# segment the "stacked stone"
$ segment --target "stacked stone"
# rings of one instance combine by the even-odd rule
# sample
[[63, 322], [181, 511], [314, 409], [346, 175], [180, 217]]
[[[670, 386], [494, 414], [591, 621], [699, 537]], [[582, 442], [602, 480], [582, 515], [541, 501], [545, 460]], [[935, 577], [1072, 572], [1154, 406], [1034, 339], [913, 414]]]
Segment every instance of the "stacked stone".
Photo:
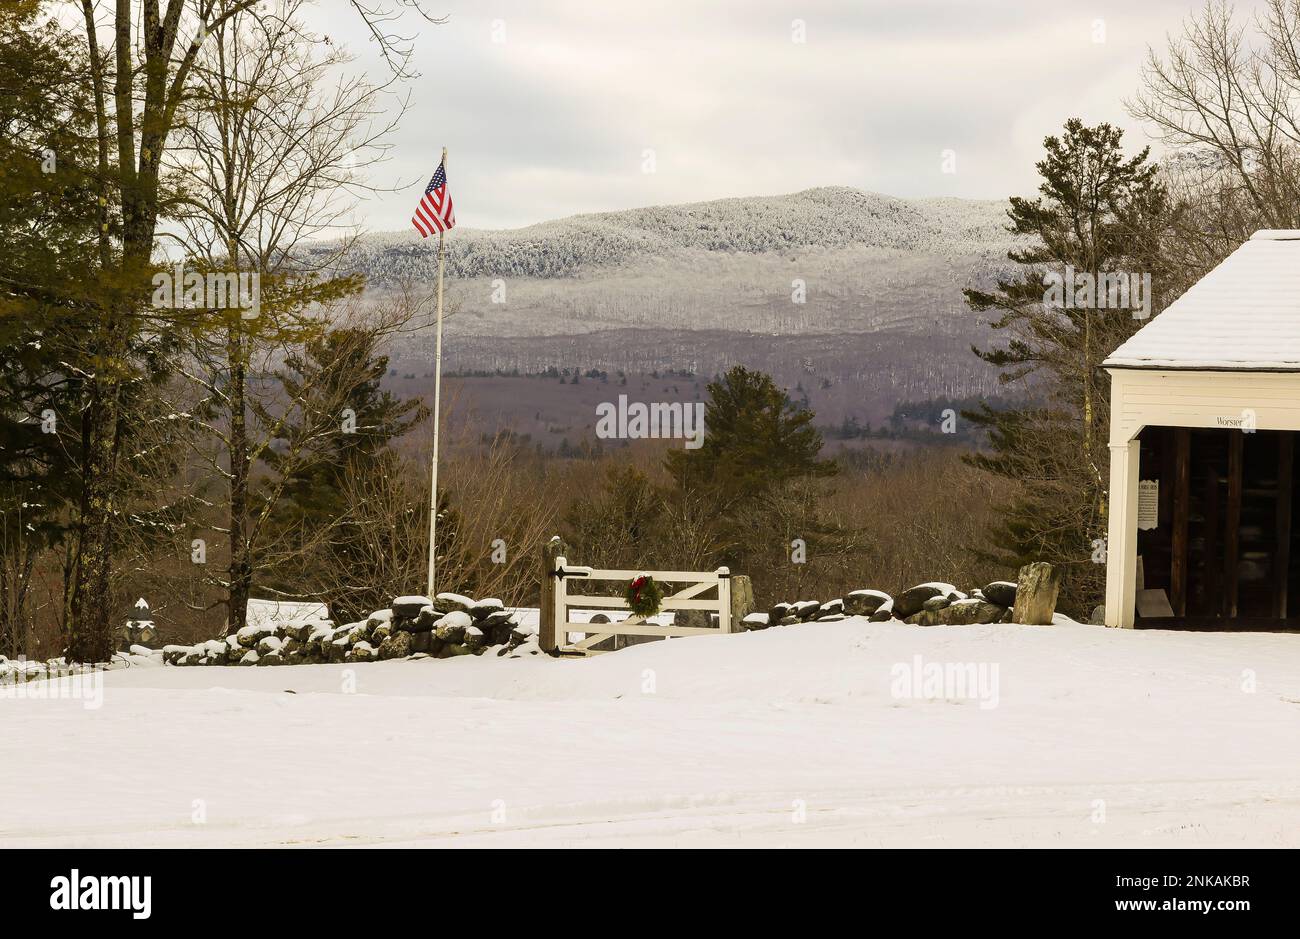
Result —
[[835, 622], [850, 616], [863, 616], [874, 622], [901, 620], [912, 625], [966, 625], [987, 623], [1010, 622], [1016, 599], [1017, 584], [999, 580], [966, 593], [951, 584], [931, 582], [914, 586], [894, 597], [882, 591], [865, 588], [852, 591], [843, 597], [822, 603], [812, 600], [776, 604], [766, 613], [755, 613], [744, 618], [744, 626], [748, 631], [809, 622]]
[[379, 645], [379, 658], [397, 658], [422, 653], [442, 658], [479, 654], [489, 648], [496, 648], [500, 655], [510, 654], [526, 644], [536, 647], [536, 631], [521, 627], [517, 614], [506, 610], [501, 600], [494, 598], [476, 600], [454, 593], [440, 593], [432, 601], [420, 596], [399, 597], [394, 602], [385, 629]]
[[454, 593], [440, 593], [432, 600], [422, 596], [398, 596], [389, 608], [376, 611], [364, 620], [339, 626], [328, 621], [314, 620], [245, 627], [222, 640], [211, 640], [194, 646], [168, 645], [161, 650], [164, 663], [170, 665], [262, 665], [344, 663], [411, 657], [445, 658], [480, 654], [491, 648], [501, 655], [538, 653], [535, 628], [529, 629], [497, 598], [476, 600]]

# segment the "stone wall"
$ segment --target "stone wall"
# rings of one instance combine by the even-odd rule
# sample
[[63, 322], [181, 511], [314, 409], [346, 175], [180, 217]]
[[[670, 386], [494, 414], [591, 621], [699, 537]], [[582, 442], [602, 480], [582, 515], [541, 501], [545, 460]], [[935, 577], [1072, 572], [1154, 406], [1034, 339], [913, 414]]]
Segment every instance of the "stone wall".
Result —
[[538, 653], [535, 628], [523, 628], [516, 613], [505, 609], [501, 601], [494, 598], [477, 600], [446, 592], [435, 597], [409, 596], [396, 598], [389, 608], [374, 612], [364, 620], [339, 626], [321, 619], [246, 627], [222, 640], [213, 640], [193, 646], [164, 646], [163, 659], [167, 665], [275, 665], [356, 662], [411, 657], [446, 658], [478, 654], [521, 655]]

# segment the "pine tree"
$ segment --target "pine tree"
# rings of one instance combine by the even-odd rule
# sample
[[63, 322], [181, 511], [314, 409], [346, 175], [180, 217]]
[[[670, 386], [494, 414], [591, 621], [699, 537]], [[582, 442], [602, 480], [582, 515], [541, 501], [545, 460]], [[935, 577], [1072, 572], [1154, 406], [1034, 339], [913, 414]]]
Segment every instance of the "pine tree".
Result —
[[737, 500], [758, 497], [785, 480], [806, 476], [827, 476], [836, 473], [836, 464], [819, 458], [823, 438], [812, 424], [815, 415], [807, 407], [796, 405], [769, 375], [737, 365], [708, 385], [709, 401], [705, 409], [705, 434], [701, 448], [668, 451], [666, 467], [679, 487], [707, 491], [716, 498], [720, 512]]
[[1062, 136], [1045, 139], [1046, 156], [1036, 167], [1042, 180], [1037, 199], [1011, 197], [1008, 230], [1027, 239], [1025, 245], [1008, 252], [1017, 272], [999, 279], [993, 291], [966, 289], [966, 298], [973, 311], [998, 313], [990, 326], [1011, 336], [1004, 348], [972, 351], [999, 369], [1002, 384], [1024, 383], [1034, 404], [995, 411], [986, 405], [962, 415], [989, 433], [991, 452], [970, 456], [973, 465], [1020, 482], [1020, 492], [1004, 509], [1005, 527], [993, 535], [999, 544], [992, 554], [1001, 562], [1016, 565], [1042, 559], [1065, 567], [1063, 602], [1076, 614], [1089, 612], [1104, 573], [1092, 562], [1094, 540], [1104, 536], [1107, 474], [1108, 395], [1100, 362], [1144, 323], [1130, 308], [1099, 308], [1101, 304], [1064, 307], [1049, 300], [1048, 274], [1082, 277], [1100, 285], [1103, 272], [1150, 274], [1154, 299], [1170, 278], [1161, 257], [1161, 236], [1172, 215], [1167, 192], [1146, 149], [1126, 159], [1121, 145], [1122, 131], [1104, 123], [1091, 128], [1071, 118]]
[[0, 167], [0, 296], [0, 343], [6, 351], [0, 362], [0, 473], [24, 473], [23, 464], [56, 462], [68, 458], [67, 443], [56, 434], [42, 433], [37, 416], [47, 409], [74, 427], [76, 397], [58, 363], [71, 355], [73, 365], [89, 364], [76, 359], [71, 343], [76, 330], [85, 326], [82, 316], [89, 291], [82, 286], [94, 258], [93, 240], [99, 223], [93, 184], [83, 167], [94, 161], [87, 94], [81, 87], [81, 61], [75, 42], [53, 23], [39, 24], [37, 2], [23, 2], [0, 9]]
[[291, 593], [304, 565], [312, 564], [310, 546], [324, 537], [332, 542], [332, 556], [347, 560], [348, 518], [352, 513], [345, 497], [347, 475], [390, 458], [389, 444], [429, 417], [430, 411], [420, 399], [402, 401], [380, 386], [388, 367], [388, 356], [376, 353], [376, 334], [360, 328], [339, 328], [308, 341], [302, 349], [288, 356], [277, 376], [288, 399], [299, 403], [294, 415], [282, 424], [275, 446], [262, 456], [271, 473], [262, 494], [267, 506], [269, 540], [280, 545], [282, 556], [269, 564], [269, 584]]
[[[0, 629], [0, 653], [20, 652], [38, 556], [52, 548], [61, 548], [65, 598], [71, 602], [81, 567], [92, 445], [87, 416], [103, 405], [99, 379], [104, 373], [129, 369], [133, 380], [120, 384], [118, 399], [137, 419], [118, 428], [118, 448], [126, 454], [114, 499], [107, 506], [110, 520], [131, 513], [136, 531], [147, 529], [168, 510], [136, 509], [127, 502], [148, 490], [150, 505], [157, 502], [157, 490], [148, 480], [165, 476], [176, 450], [159, 442], [180, 429], [178, 422], [158, 421], [159, 390], [168, 377], [167, 358], [174, 339], [162, 329], [127, 340], [120, 360], [100, 358], [95, 332], [120, 290], [100, 265], [102, 225], [113, 231], [119, 220], [115, 206], [100, 202], [104, 169], [97, 166], [93, 95], [85, 49], [38, 1], [26, 0], [0, 8], [0, 245], [0, 344], [6, 351], [0, 359]], [[106, 634], [91, 649], [72, 650], [87, 657], [106, 658], [109, 648]], [[54, 618], [68, 623], [73, 611], [65, 608]], [[107, 548], [122, 549], [123, 530]], [[109, 599], [106, 595], [101, 618], [107, 623]], [[107, 571], [101, 585], [109, 590]]]
[[606, 467], [599, 489], [577, 499], [565, 515], [566, 537], [580, 556], [603, 566], [619, 568], [649, 568], [672, 562], [662, 555], [663, 497], [645, 473], [630, 464], [614, 464]]

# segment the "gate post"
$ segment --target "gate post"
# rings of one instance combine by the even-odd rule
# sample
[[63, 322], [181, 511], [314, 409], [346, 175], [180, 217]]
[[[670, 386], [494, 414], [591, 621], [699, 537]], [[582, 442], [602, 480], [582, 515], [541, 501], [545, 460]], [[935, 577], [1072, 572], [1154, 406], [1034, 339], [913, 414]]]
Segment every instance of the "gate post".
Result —
[[730, 574], [727, 567], [719, 567], [716, 572], [720, 578], [718, 587], [719, 609], [719, 624], [720, 632], [724, 634], [732, 632], [734, 628], [732, 609], [732, 598]]
[[744, 621], [747, 616], [755, 611], [754, 599], [751, 578], [747, 575], [732, 575], [729, 582], [731, 619], [731, 632], [738, 632], [745, 631]]
[[568, 554], [568, 548], [558, 534], [541, 546], [541, 584], [539, 604], [539, 647], [544, 652], [552, 652], [557, 648], [556, 621], [556, 596], [557, 580], [554, 575], [557, 559]]

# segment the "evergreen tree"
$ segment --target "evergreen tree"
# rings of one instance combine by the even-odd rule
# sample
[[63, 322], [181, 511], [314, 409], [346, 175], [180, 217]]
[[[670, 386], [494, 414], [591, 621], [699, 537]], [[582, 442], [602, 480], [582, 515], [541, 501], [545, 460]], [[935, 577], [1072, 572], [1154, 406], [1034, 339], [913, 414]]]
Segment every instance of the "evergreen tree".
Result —
[[665, 462], [678, 487], [709, 491], [716, 499], [721, 512], [737, 500], [760, 497], [778, 483], [802, 476], [827, 476], [836, 473], [836, 464], [819, 459], [823, 438], [813, 425], [814, 413], [806, 407], [796, 405], [769, 375], [737, 365], [708, 385], [709, 401], [705, 409], [705, 433], [702, 447], [669, 451]]
[[82, 320], [86, 292], [81, 287], [94, 256], [93, 241], [99, 223], [93, 186], [83, 167], [94, 159], [87, 95], [81, 88], [81, 60], [74, 40], [52, 23], [38, 23], [39, 3], [23, 2], [0, 9], [0, 167], [0, 240], [0, 341], [6, 353], [0, 362], [0, 474], [29, 475], [34, 464], [51, 465], [70, 458], [68, 442], [57, 433], [43, 433], [39, 416], [46, 409], [75, 428], [76, 399], [60, 359], [75, 367], [87, 363], [77, 358], [71, 341]]
[[792, 402], [767, 374], [737, 366], [708, 384], [704, 443], [699, 449], [669, 449], [663, 464], [666, 479], [662, 485], [631, 465], [610, 467], [596, 492], [576, 503], [566, 517], [566, 536], [584, 563], [626, 568], [659, 566], [674, 569], [707, 569], [722, 565], [795, 590], [808, 574], [804, 564], [791, 564], [791, 539], [800, 538], [807, 556], [851, 557], [861, 533], [843, 528], [822, 511], [826, 490], [824, 478], [837, 472], [838, 464], [820, 458], [821, 436], [813, 425], [814, 413]]
[[[174, 513], [175, 506], [157, 506], [156, 479], [165, 477], [178, 450], [162, 442], [180, 430], [180, 422], [155, 419], [169, 412], [159, 400], [174, 339], [164, 328], [127, 340], [121, 360], [99, 358], [94, 333], [118, 291], [101, 266], [100, 233], [119, 224], [116, 207], [99, 201], [104, 169], [97, 166], [93, 89], [85, 48], [37, 0], [25, 0], [0, 7], [0, 245], [0, 344], [6, 351], [0, 359], [0, 654], [22, 653], [34, 578], [50, 572], [37, 570], [41, 553], [59, 548], [65, 601], [70, 601], [81, 564], [90, 456], [86, 415], [101, 405], [98, 378], [108, 371], [129, 370], [133, 378], [118, 389], [118, 402], [136, 418], [118, 428], [124, 470], [108, 510], [110, 519], [133, 518], [130, 534], [119, 525], [111, 547], [120, 551], [125, 536], [144, 532]], [[72, 611], [65, 608], [50, 618], [66, 623]], [[95, 658], [108, 657], [105, 635]], [[131, 500], [147, 493], [146, 508]]]
[[77, 489], [78, 379], [59, 363], [84, 364], [70, 347], [82, 311], [79, 282], [88, 263], [86, 242], [95, 238], [98, 213], [82, 170], [90, 143], [89, 104], [79, 82], [77, 50], [72, 38], [51, 23], [40, 24], [38, 2], [21, 2], [0, 8], [0, 167], [0, 320], [0, 453], [0, 654], [19, 654], [34, 565], [40, 552], [64, 540]]
[[566, 535], [582, 557], [591, 557], [602, 565], [619, 568], [652, 567], [673, 562], [662, 553], [663, 495], [640, 469], [626, 464], [614, 464], [606, 467], [600, 489], [575, 501], [565, 516]]
[[263, 491], [272, 543], [280, 545], [281, 559], [271, 561], [268, 584], [292, 594], [299, 570], [312, 563], [311, 545], [327, 537], [332, 543], [332, 556], [348, 561], [348, 519], [352, 513], [345, 497], [345, 477], [377, 464], [392, 465], [389, 444], [429, 417], [430, 411], [420, 399], [403, 401], [379, 386], [388, 368], [388, 357], [375, 352], [376, 334], [360, 328], [338, 328], [308, 341], [302, 349], [286, 357], [284, 368], [276, 373], [288, 399], [300, 403], [294, 415], [283, 423], [275, 445], [262, 456], [272, 474]]
[[1171, 219], [1170, 200], [1146, 149], [1126, 159], [1121, 145], [1122, 131], [1104, 123], [1091, 128], [1072, 118], [1061, 135], [1045, 139], [1046, 156], [1036, 167], [1042, 180], [1037, 199], [1010, 198], [1009, 230], [1027, 240], [1007, 255], [1017, 268], [1013, 274], [999, 279], [994, 290], [966, 289], [966, 298], [973, 311], [997, 313], [990, 325], [1010, 335], [1004, 348], [973, 351], [1001, 371], [1001, 383], [1024, 382], [1035, 404], [995, 411], [985, 405], [962, 416], [989, 432], [991, 452], [970, 456], [973, 465], [1020, 482], [1020, 492], [1004, 510], [1005, 524], [993, 556], [1015, 566], [1037, 559], [1065, 566], [1064, 601], [1076, 615], [1089, 611], [1105, 572], [1092, 563], [1094, 540], [1105, 535], [1108, 413], [1103, 359], [1144, 323], [1132, 308], [1115, 304], [1099, 290], [1074, 307], [1055, 302], [1049, 275], [1083, 284], [1101, 285], [1106, 272], [1151, 276], [1153, 312], [1170, 276], [1161, 258], [1161, 235]]

